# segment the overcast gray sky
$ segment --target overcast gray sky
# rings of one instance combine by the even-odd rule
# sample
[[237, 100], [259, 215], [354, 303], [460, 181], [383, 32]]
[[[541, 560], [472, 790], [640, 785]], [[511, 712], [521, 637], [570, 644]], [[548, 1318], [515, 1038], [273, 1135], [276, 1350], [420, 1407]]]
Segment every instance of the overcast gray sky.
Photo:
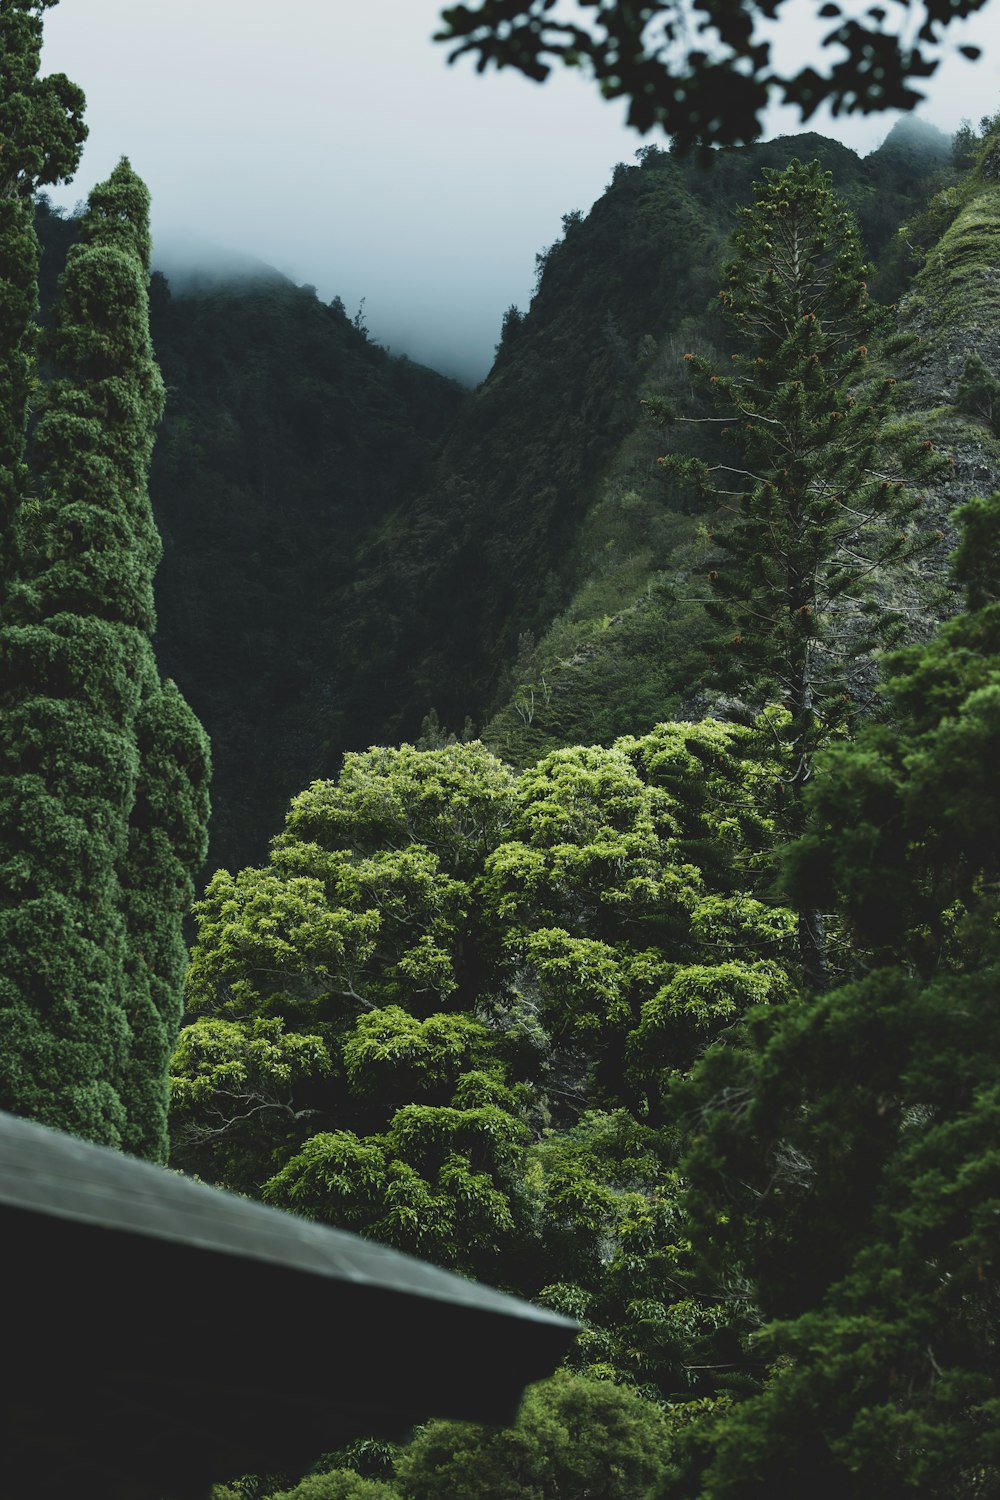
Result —
[[[66, 72], [87, 91], [90, 138], [75, 184], [54, 196], [71, 206], [126, 153], [153, 191], [153, 236], [165, 253], [183, 237], [260, 257], [300, 282], [313, 283], [324, 301], [340, 294], [352, 315], [362, 300], [371, 334], [395, 350], [475, 381], [486, 373], [507, 305], [527, 306], [534, 278], [534, 255], [559, 235], [564, 212], [589, 209], [608, 181], [612, 167], [646, 142], [623, 126], [624, 106], [604, 103], [584, 78], [564, 74], [540, 86], [509, 73], [477, 76], [467, 59], [449, 68], [444, 47], [430, 41], [443, 0], [64, 0], [46, 15], [45, 70]], [[989, 44], [1000, 19], [1000, 0], [992, 0], [979, 19], [951, 32], [950, 51], [923, 115], [946, 130], [1000, 108], [1000, 35]], [[893, 122], [890, 118], [811, 123], [864, 152], [878, 144]], [[784, 24], [783, 49], [800, 52], [810, 46], [807, 32]], [[981, 41], [987, 56], [971, 65], [953, 50], [965, 40]], [[813, 0], [791, 0], [786, 10], [803, 21], [815, 11]], [[800, 128], [790, 113], [769, 133]]]

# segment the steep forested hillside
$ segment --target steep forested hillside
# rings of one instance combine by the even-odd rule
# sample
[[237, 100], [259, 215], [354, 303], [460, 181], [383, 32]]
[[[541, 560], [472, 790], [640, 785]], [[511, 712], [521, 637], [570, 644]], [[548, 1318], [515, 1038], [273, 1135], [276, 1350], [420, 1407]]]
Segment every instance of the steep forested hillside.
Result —
[[[150, 293], [152, 335], [168, 394], [149, 485], [165, 553], [157, 577], [157, 651], [164, 670], [181, 682], [209, 729], [214, 749], [213, 816], [209, 865], [241, 863], [260, 852], [293, 792], [328, 761], [339, 706], [330, 677], [345, 625], [337, 600], [354, 585], [359, 549], [390, 509], [406, 501], [465, 394], [457, 384], [375, 345], [336, 301], [328, 307], [274, 271], [231, 279], [207, 277], [176, 298], [162, 275], [154, 275]], [[76, 222], [51, 211], [42, 201], [37, 220], [44, 251], [41, 282], [44, 311], [50, 304], [59, 270], [76, 233]]]
[[290, 792], [327, 761], [337, 699], [331, 673], [346, 626], [337, 602], [354, 582], [359, 549], [388, 511], [411, 491], [464, 394], [456, 384], [372, 344], [338, 304], [323, 306], [312, 293], [275, 276], [174, 299], [164, 281], [153, 282], [152, 330], [168, 391], [168, 407], [151, 474], [151, 488], [165, 549], [159, 580], [159, 648], [167, 669], [187, 682], [193, 700], [210, 724], [216, 760], [213, 863], [239, 862], [260, 845], [261, 818], [279, 821]]
[[[211, 869], [259, 856], [292, 794], [313, 776], [334, 773], [345, 750], [417, 736], [430, 709], [447, 733], [473, 719], [502, 754], [522, 762], [559, 743], [611, 740], [697, 702], [697, 608], [687, 604], [684, 583], [698, 529], [687, 504], [656, 467], [663, 436], [644, 416], [642, 397], [684, 388], [681, 354], [725, 342], [715, 303], [721, 259], [735, 213], [764, 167], [815, 157], [834, 172], [837, 189], [858, 215], [870, 252], [884, 263], [876, 289], [891, 301], [905, 274], [895, 231], [948, 176], [949, 148], [940, 134], [904, 124], [864, 161], [836, 142], [806, 135], [717, 153], [710, 168], [650, 147], [614, 169], [611, 184], [588, 215], [566, 214], [562, 239], [538, 256], [538, 287], [529, 309], [508, 311], [491, 375], [474, 394], [375, 346], [337, 303], [327, 307], [274, 272], [175, 295], [160, 277], [152, 289], [152, 328], [169, 398], [151, 475], [151, 492], [166, 551], [158, 577], [158, 651], [207, 724], [216, 751]], [[42, 210], [43, 294], [51, 286], [74, 225]]]
[[[710, 217], [708, 295], [677, 310], [672, 331], [648, 348], [645, 365], [633, 376], [632, 421], [622, 441], [610, 449], [603, 468], [591, 476], [584, 512], [567, 565], [568, 599], [541, 636], [523, 635], [518, 656], [509, 657], [485, 736], [500, 752], [521, 761], [574, 739], [607, 741], [625, 730], [650, 726], [666, 714], [693, 713], [715, 703], [701, 691], [704, 579], [707, 568], [703, 524], [690, 498], [658, 465], [669, 439], [641, 404], [645, 398], [666, 398], [689, 417], [708, 418], [711, 410], [692, 388], [683, 355], [692, 352], [725, 361], [732, 347], [716, 302], [722, 254], [738, 207], [749, 200], [752, 182], [767, 167], [783, 166], [793, 157], [819, 160], [833, 175], [836, 191], [856, 213], [867, 250], [879, 266], [872, 287], [885, 302], [897, 298], [914, 265], [899, 227], [906, 218], [923, 211], [929, 194], [953, 180], [944, 138], [907, 123], [895, 129], [880, 149], [862, 161], [837, 143], [813, 135], [787, 138], [739, 151], [719, 152], [710, 172], [690, 161], [683, 164], [684, 185], [699, 196], [702, 215]], [[694, 457], [719, 453], [716, 432], [710, 421], [671, 438]], [[657, 175], [679, 170], [672, 158], [653, 153], [628, 175]]]
[[[632, 692], [616, 692], [621, 712], [609, 723], [590, 641], [564, 637], [542, 662], [532, 658], [530, 636], [537, 636], [583, 585], [599, 585], [586, 604], [578, 597], [570, 608], [601, 620], [636, 599], [651, 576], [650, 557], [666, 555], [679, 539], [671, 499], [648, 485], [656, 440], [642, 430], [640, 396], [675, 379], [681, 348], [720, 337], [712, 303], [733, 214], [764, 167], [817, 156], [835, 175], [838, 190], [858, 212], [872, 254], [886, 251], [902, 218], [919, 207], [948, 147], [943, 137], [900, 130], [864, 162], [839, 144], [814, 136], [784, 139], [745, 150], [719, 152], [710, 168], [649, 147], [636, 166], [618, 165], [607, 192], [586, 217], [566, 215], [564, 237], [538, 258], [538, 290], [527, 313], [508, 313], [494, 370], [462, 414], [436, 466], [433, 486], [395, 517], [374, 548], [352, 612], [361, 626], [353, 655], [364, 662], [377, 598], [394, 601], [375, 638], [374, 676], [393, 683], [392, 731], [413, 734], [430, 705], [452, 729], [480, 716], [498, 692], [498, 674], [505, 665], [521, 676], [534, 671], [514, 710], [514, 724], [552, 704], [552, 667], [574, 657], [585, 672], [587, 705], [579, 714], [552, 719], [549, 743], [576, 738], [607, 738], [635, 724], [635, 712], [650, 724], [691, 680], [685, 669], [671, 678], [655, 665], [663, 644], [656, 622], [628, 620], [625, 656], [645, 658]], [[386, 723], [368, 688], [354, 689], [347, 660], [341, 678], [354, 727], [377, 739]], [[608, 587], [606, 573], [617, 565], [633, 576]], [[519, 736], [497, 727], [504, 749], [513, 750]]]

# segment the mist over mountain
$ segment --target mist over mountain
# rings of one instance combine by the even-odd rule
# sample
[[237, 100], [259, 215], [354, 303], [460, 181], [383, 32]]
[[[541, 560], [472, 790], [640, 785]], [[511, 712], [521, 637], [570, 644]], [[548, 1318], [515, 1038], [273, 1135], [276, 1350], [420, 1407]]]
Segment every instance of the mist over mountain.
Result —
[[[474, 386], [488, 374], [505, 309], [531, 301], [535, 254], [558, 238], [563, 213], [588, 212], [606, 188], [614, 162], [632, 163], [646, 140], [624, 126], [622, 105], [600, 100], [583, 76], [551, 76], [542, 88], [507, 69], [478, 77], [467, 58], [449, 67], [446, 49], [430, 41], [439, 26], [440, 0], [383, 0], [365, 6], [308, 1], [297, 24], [289, 24], [280, 7], [153, 0], [130, 6], [119, 0], [80, 0], [55, 6], [46, 15], [45, 67], [78, 79], [87, 94], [90, 135], [76, 180], [58, 200], [70, 206], [126, 152], [151, 189], [154, 244], [183, 236], [251, 253], [298, 283], [314, 284], [323, 303], [339, 295], [352, 319], [364, 300], [364, 317], [375, 340]], [[972, 66], [956, 52], [929, 83], [928, 114], [950, 132], [966, 114], [976, 121], [1000, 96], [996, 61], [989, 56]], [[894, 116], [843, 115], [831, 122], [819, 112], [812, 127], [864, 155], [886, 135]], [[790, 132], [800, 126], [776, 114], [768, 120], [767, 134]], [[801, 35], [789, 15], [790, 45]]]
[[[449, 272], [450, 291], [447, 308], [441, 308], [436, 319], [430, 319], [419, 286], [406, 278], [394, 285], [389, 256], [377, 254], [371, 259], [371, 279], [381, 287], [379, 295], [351, 302], [329, 278], [322, 288], [311, 288], [321, 300], [339, 300], [358, 327], [364, 327], [374, 341], [397, 355], [414, 359], [469, 387], [480, 383], [492, 360], [503, 308], [491, 306], [473, 267], [456, 265]], [[257, 256], [191, 235], [165, 233], [154, 241], [153, 268], [165, 276], [175, 296], [201, 295], [213, 289], [250, 283], [280, 282], [289, 287], [297, 284], [296, 278]]]
[[[497, 289], [504, 279], [500, 253], [469, 259], [460, 241], [431, 253], [418, 236], [409, 256], [399, 261], [397, 237], [367, 248], [364, 274], [359, 277], [349, 245], [355, 231], [346, 225], [340, 230], [345, 243], [331, 245], [331, 263], [315, 289], [321, 301], [341, 299], [350, 317], [366, 328], [373, 339], [395, 354], [412, 358], [470, 387], [480, 384], [491, 368], [504, 314], [509, 306], [531, 301], [533, 276], [528, 263], [514, 282], [508, 278], [509, 293]], [[154, 239], [154, 267], [165, 275], [176, 295], [200, 292], [219, 284], [274, 278], [297, 284], [300, 278], [283, 261], [271, 263], [232, 244], [205, 238], [195, 233], [164, 229]], [[873, 154], [883, 161], [901, 154], [913, 158], [907, 170], [929, 171], [949, 158], [949, 136], [917, 116], [903, 116]], [[577, 204], [562, 202], [551, 218], [557, 228], [562, 214], [580, 212]], [[650, 148], [641, 147], [613, 169], [616, 173]], [[444, 280], [448, 295], [428, 291]], [[711, 173], [711, 167], [696, 163], [698, 170]], [[334, 269], [338, 261], [345, 262], [341, 274]]]
[[289, 278], [262, 259], [235, 248], [188, 236], [167, 234], [157, 238], [153, 248], [152, 269], [166, 278], [174, 295], [181, 296], [202, 293], [223, 285], [235, 286], [245, 282], [280, 282], [290, 286], [294, 284]]

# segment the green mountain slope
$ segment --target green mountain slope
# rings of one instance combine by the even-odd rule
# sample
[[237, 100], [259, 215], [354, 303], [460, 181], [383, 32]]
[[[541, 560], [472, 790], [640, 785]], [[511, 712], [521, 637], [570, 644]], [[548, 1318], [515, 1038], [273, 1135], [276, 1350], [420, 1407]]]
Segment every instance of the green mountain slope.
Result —
[[[711, 171], [650, 151], [626, 175], [659, 178], [681, 171], [683, 186], [711, 228], [702, 247], [704, 298], [685, 302], [671, 331], [646, 345], [646, 358], [632, 395], [630, 428], [591, 481], [590, 502], [568, 561], [569, 598], [540, 636], [525, 633], [502, 673], [484, 738], [516, 764], [525, 764], [558, 744], [611, 740], [622, 733], [643, 731], [662, 718], [703, 712], [710, 704], [699, 688], [705, 659], [698, 643], [703, 627], [700, 578], [706, 542], [688, 501], [665, 478], [656, 461], [666, 442], [663, 432], [643, 414], [642, 397], [666, 396], [680, 412], [703, 416], [685, 374], [683, 353], [692, 351], [725, 359], [726, 335], [714, 305], [724, 248], [736, 209], [750, 198], [752, 183], [766, 167], [781, 167], [794, 157], [819, 160], [833, 175], [835, 189], [859, 216], [869, 253], [882, 265], [875, 285], [895, 297], [908, 272], [897, 231], [902, 220], [923, 210], [929, 193], [953, 180], [945, 138], [908, 122], [894, 130], [880, 150], [863, 160], [839, 144], [814, 135], [784, 138], [744, 150], [719, 152]], [[711, 423], [687, 436], [692, 454], [710, 454], [714, 428]]]
[[241, 863], [262, 844], [262, 830], [276, 827], [293, 789], [310, 779], [325, 756], [329, 722], [315, 691], [337, 649], [343, 624], [332, 602], [351, 584], [359, 548], [391, 506], [412, 487], [465, 394], [453, 382], [373, 345], [337, 304], [326, 306], [277, 275], [176, 299], [160, 281], [154, 301], [153, 333], [170, 396], [154, 460], [150, 484], [166, 549], [159, 577], [160, 651], [167, 669], [183, 680], [211, 732], [215, 753], [213, 864]]
[[[906, 126], [866, 160], [820, 136], [795, 137], [717, 154], [711, 170], [649, 147], [615, 169], [609, 187], [587, 216], [567, 214], [563, 238], [538, 257], [539, 285], [528, 311], [507, 313], [493, 371], [475, 394], [374, 345], [343, 311], [268, 271], [228, 281], [216, 275], [176, 297], [161, 277], [153, 285], [153, 334], [169, 397], [151, 474], [151, 493], [166, 552], [157, 580], [160, 668], [178, 680], [213, 738], [215, 771], [211, 868], [259, 858], [291, 795], [314, 777], [335, 773], [345, 750], [417, 736], [431, 708], [450, 729], [490, 720], [491, 743], [522, 763], [557, 743], [610, 740], [648, 727], [691, 700], [699, 669], [692, 606], [684, 603], [684, 577], [697, 551], [696, 523], [656, 468], [662, 437], [643, 417], [642, 397], [680, 386], [680, 357], [686, 348], [712, 349], [723, 338], [714, 308], [719, 266], [735, 212], [764, 166], [819, 157], [857, 212], [894, 297], [905, 272], [893, 239], [899, 221], [920, 211], [947, 165], [947, 142]], [[43, 296], [53, 284], [75, 226], [42, 206]]]
[[[674, 340], [718, 337], [711, 303], [733, 214], [765, 166], [783, 166], [794, 154], [821, 159], [862, 219], [873, 249], [883, 250], [904, 214], [922, 203], [929, 177], [941, 166], [944, 137], [934, 137], [932, 150], [903, 152], [894, 139], [865, 162], [837, 143], [812, 134], [719, 154], [711, 169], [647, 147], [636, 166], [618, 165], [609, 188], [587, 216], [566, 215], [564, 237], [540, 257], [538, 290], [526, 315], [508, 314], [495, 367], [458, 422], [436, 466], [432, 484], [413, 504], [397, 512], [373, 549], [351, 610], [366, 638], [351, 637], [350, 659], [363, 662], [366, 647], [376, 650], [365, 669], [374, 680], [392, 685], [393, 717], [388, 721], [363, 680], [351, 692], [349, 659], [341, 670], [350, 721], [369, 737], [414, 733], [430, 705], [451, 726], [479, 716], [497, 692], [500, 670], [514, 662], [524, 633], [539, 633], [585, 582], [590, 565], [581, 555], [581, 526], [621, 472], [647, 468], [652, 455], [636, 436], [642, 392], [661, 386]], [[378, 636], [372, 641], [367, 623], [378, 614]], [[391, 600], [389, 612], [379, 613], [376, 600]]]

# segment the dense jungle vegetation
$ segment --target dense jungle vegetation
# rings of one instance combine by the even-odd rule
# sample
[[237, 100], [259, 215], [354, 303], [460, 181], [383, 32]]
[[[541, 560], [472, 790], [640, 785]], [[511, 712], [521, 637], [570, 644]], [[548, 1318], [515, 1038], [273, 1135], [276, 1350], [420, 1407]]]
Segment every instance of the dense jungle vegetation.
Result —
[[[394, 1443], [372, 1437], [317, 1458], [312, 1473], [229, 1476], [214, 1500], [751, 1500], [776, 1493], [856, 1500], [983, 1500], [1000, 1494], [997, 1295], [1000, 813], [994, 774], [1000, 742], [1000, 129], [994, 119], [945, 138], [905, 121], [866, 159], [814, 134], [715, 150], [712, 160], [646, 147], [539, 258], [532, 305], [505, 315], [492, 372], [473, 393], [376, 345], [342, 306], [269, 272], [175, 292], [149, 269], [148, 193], [125, 159], [73, 218], [54, 211], [41, 190], [73, 172], [83, 134], [79, 89], [37, 74], [43, 0], [14, 0], [0, 12], [0, 135], [15, 173], [0, 206], [0, 666], [0, 930], [11, 959], [0, 982], [0, 1106], [154, 1160], [166, 1157], [176, 1170], [379, 1240], [575, 1317], [582, 1329], [564, 1369], [528, 1391], [516, 1425], [504, 1432], [433, 1419]], [[208, 846], [208, 737], [216, 818]]]
[[[655, 357], [675, 370], [637, 389], [640, 417], [623, 441], [633, 484], [626, 491], [616, 455], [586, 519], [571, 604], [507, 671], [508, 701], [478, 741], [426, 720], [420, 744], [347, 753], [340, 771], [296, 796], [266, 864], [214, 875], [201, 904], [174, 1084], [175, 1159], [188, 1170], [413, 1251], [578, 1316], [584, 1327], [567, 1370], [533, 1397], [507, 1436], [433, 1421], [400, 1451], [371, 1442], [329, 1456], [295, 1496], [679, 1495], [988, 1493], [994, 1466], [986, 1433], [995, 1390], [989, 1284], [989, 1136], [996, 861], [986, 786], [995, 685], [996, 450], [987, 395], [996, 325], [927, 348], [928, 286], [957, 235], [951, 286], [971, 302], [980, 272], [966, 237], [992, 206], [994, 138], [959, 140], [965, 175], [943, 168], [902, 241], [926, 249], [899, 316], [873, 294], [903, 273], [898, 240], [883, 240], [881, 272], [870, 270], [850, 211], [818, 167], [786, 166], [788, 142], [777, 145], [729, 244], [721, 310], [686, 323], [688, 349], [669, 331]], [[568, 706], [605, 717], [604, 745], [557, 732]], [[813, 258], [799, 287], [775, 246], [792, 224]], [[616, 175], [639, 186], [692, 169], [655, 155]], [[618, 698], [656, 657], [660, 676], [644, 712]], [[493, 377], [505, 381], [524, 327], [509, 315]], [[552, 267], [584, 228], [574, 222], [543, 266], [535, 314]], [[625, 622], [644, 612], [658, 644], [640, 653]], [[657, 690], [677, 716], [655, 725]], [[871, 651], [891, 646], [876, 683]], [[638, 732], [614, 733], [629, 712]]]

